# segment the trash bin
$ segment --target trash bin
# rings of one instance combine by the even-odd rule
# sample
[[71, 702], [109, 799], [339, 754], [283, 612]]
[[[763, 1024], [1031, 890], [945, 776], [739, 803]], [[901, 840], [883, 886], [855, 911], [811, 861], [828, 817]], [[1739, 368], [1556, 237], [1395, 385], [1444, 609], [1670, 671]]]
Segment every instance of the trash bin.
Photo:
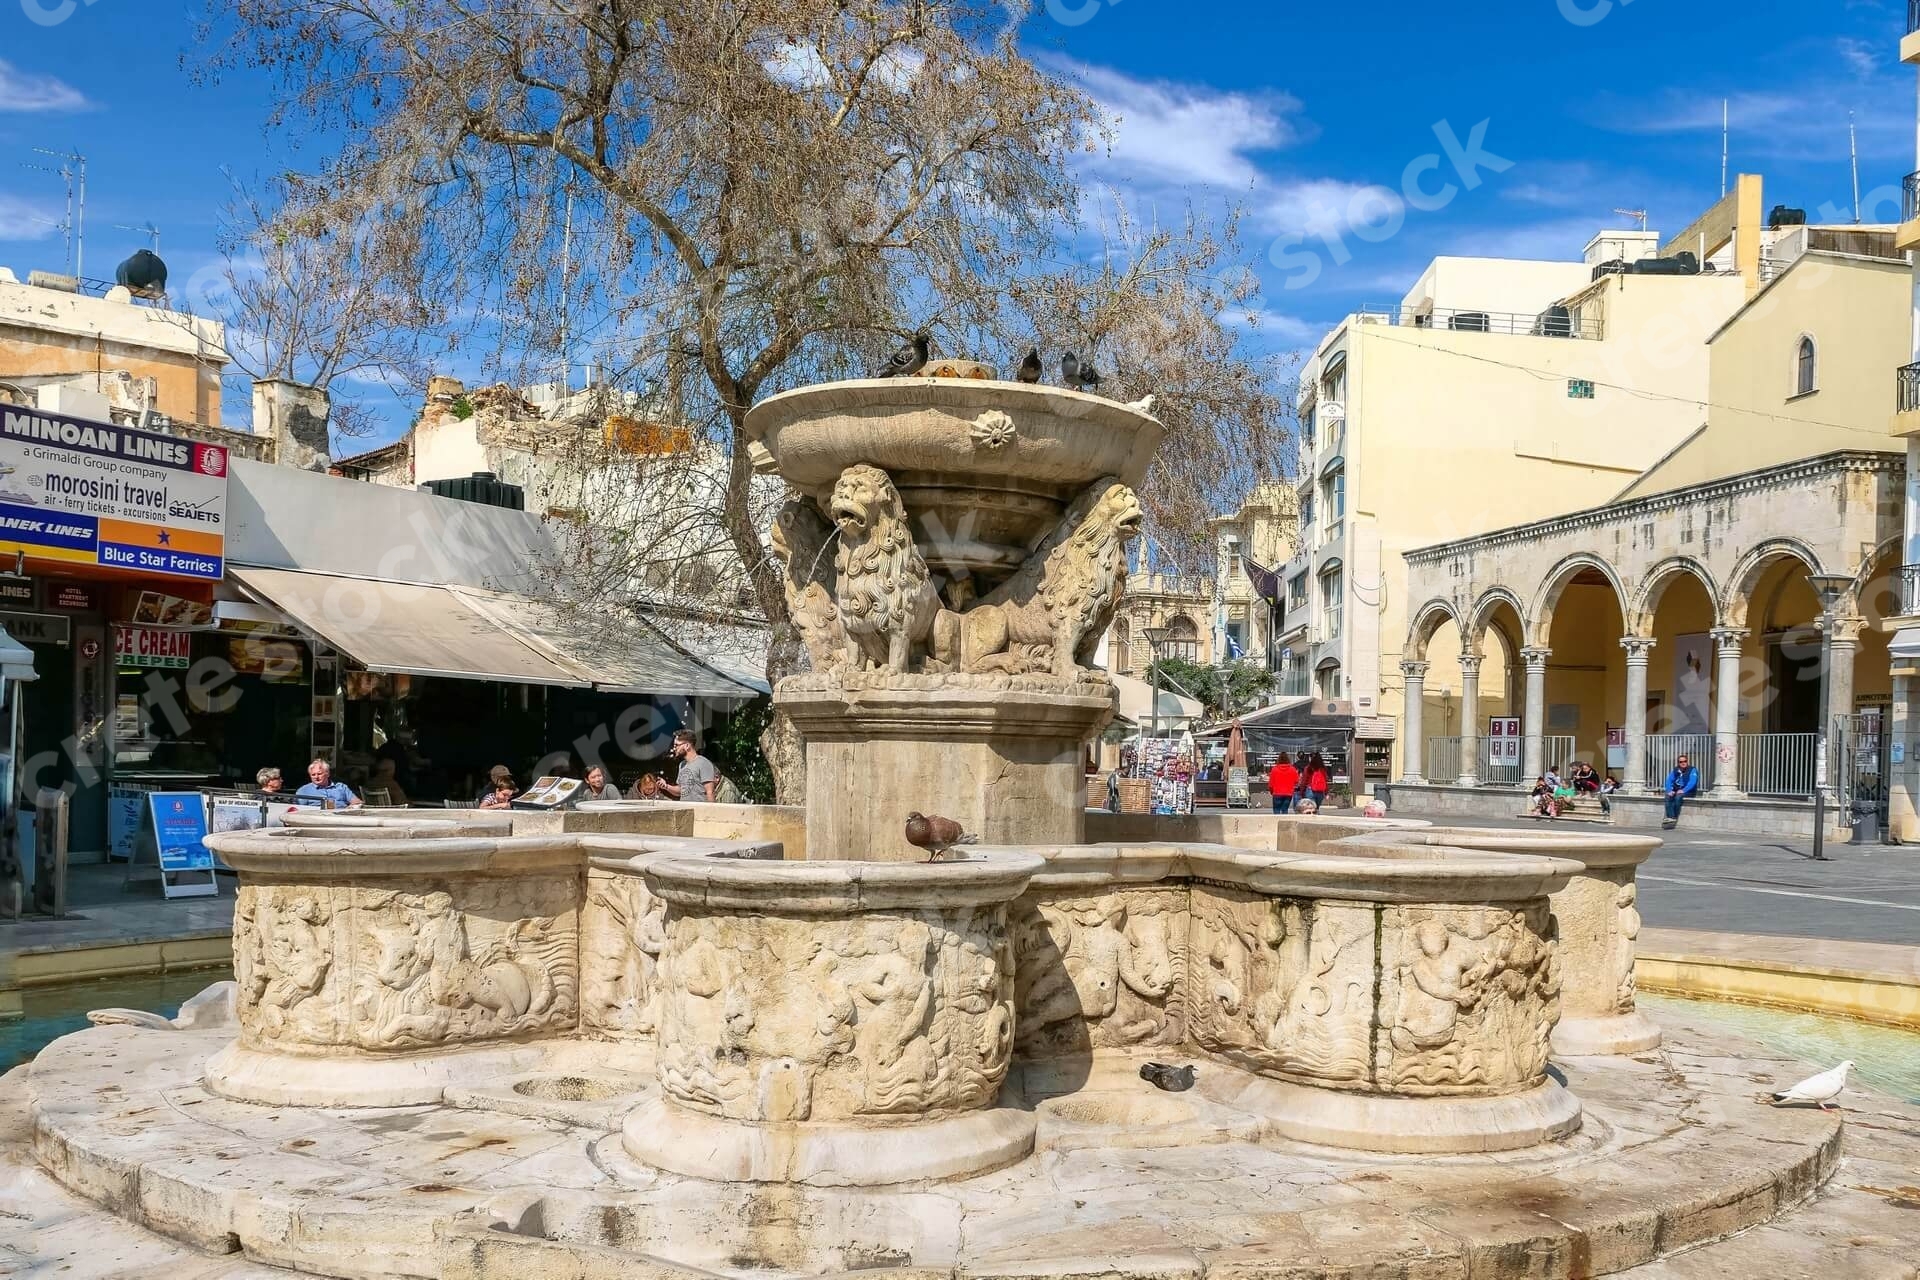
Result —
[[1849, 844], [1854, 845], [1879, 844], [1882, 839], [1881, 823], [1877, 804], [1856, 802], [1853, 807], [1853, 824]]

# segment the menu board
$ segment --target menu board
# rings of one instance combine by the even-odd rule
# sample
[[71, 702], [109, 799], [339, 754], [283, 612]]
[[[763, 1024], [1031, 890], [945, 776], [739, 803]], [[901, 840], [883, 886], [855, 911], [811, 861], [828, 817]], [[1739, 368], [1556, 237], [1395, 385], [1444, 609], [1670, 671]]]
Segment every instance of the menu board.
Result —
[[517, 807], [540, 809], [553, 809], [561, 807], [573, 800], [584, 784], [581, 780], [548, 775], [537, 779], [527, 791], [514, 799], [513, 804]]

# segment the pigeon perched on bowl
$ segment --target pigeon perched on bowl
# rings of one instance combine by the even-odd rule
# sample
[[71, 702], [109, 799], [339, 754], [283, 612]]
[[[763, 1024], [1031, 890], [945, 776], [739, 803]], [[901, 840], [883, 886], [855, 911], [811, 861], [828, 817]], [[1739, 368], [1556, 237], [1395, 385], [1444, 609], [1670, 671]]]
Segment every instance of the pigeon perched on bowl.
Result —
[[923, 329], [916, 333], [911, 341], [896, 350], [883, 367], [872, 376], [876, 378], [911, 376], [921, 371], [930, 359], [930, 333]]
[[956, 845], [978, 844], [978, 836], [964, 831], [958, 822], [941, 816], [927, 816], [917, 812], [909, 813], [905, 826], [905, 838], [910, 845], [929, 852], [929, 861], [939, 861]]
[[1062, 384], [1069, 387], [1078, 386], [1080, 374], [1080, 362], [1075, 352], [1069, 351], [1064, 354], [1060, 363], [1060, 371]]
[[1849, 1072], [1855, 1065], [1850, 1059], [1831, 1069], [1803, 1080], [1787, 1089], [1770, 1095], [1769, 1101], [1771, 1105], [1802, 1103], [1813, 1103], [1823, 1110], [1832, 1109], [1830, 1105], [1844, 1090]]
[[1018, 381], [1024, 384], [1036, 384], [1042, 379], [1043, 365], [1037, 347], [1031, 349], [1019, 366], [1017, 372]]
[[1191, 1064], [1176, 1067], [1169, 1064], [1150, 1062], [1140, 1066], [1139, 1075], [1160, 1090], [1174, 1092], [1186, 1091], [1193, 1087], [1197, 1074], [1197, 1068]]

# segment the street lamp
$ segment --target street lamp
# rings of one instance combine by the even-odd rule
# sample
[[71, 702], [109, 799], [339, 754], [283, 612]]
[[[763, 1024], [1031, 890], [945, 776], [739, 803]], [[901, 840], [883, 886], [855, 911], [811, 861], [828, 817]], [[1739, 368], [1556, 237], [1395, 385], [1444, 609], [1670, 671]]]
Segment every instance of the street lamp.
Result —
[[1142, 634], [1150, 646], [1151, 737], [1157, 739], [1160, 714], [1159, 701], [1159, 680], [1158, 657], [1160, 649], [1170, 634], [1170, 628], [1162, 626], [1142, 628]]

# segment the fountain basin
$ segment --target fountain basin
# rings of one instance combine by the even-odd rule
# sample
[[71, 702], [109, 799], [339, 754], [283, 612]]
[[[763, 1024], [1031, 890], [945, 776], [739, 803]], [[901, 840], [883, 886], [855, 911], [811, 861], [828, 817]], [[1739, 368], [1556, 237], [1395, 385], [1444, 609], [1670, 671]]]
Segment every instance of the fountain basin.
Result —
[[1013, 1045], [1013, 969], [1007, 934], [1008, 908], [1043, 862], [1031, 854], [994, 851], [934, 865], [811, 862], [758, 866], [705, 857], [661, 857], [644, 867], [648, 890], [666, 904], [660, 961], [657, 1066], [661, 1097], [630, 1114], [623, 1127], [623, 1146], [636, 1159], [676, 1173], [724, 1181], [875, 1185], [960, 1176], [1014, 1161], [1032, 1149], [1032, 1113], [1001, 1102]]

